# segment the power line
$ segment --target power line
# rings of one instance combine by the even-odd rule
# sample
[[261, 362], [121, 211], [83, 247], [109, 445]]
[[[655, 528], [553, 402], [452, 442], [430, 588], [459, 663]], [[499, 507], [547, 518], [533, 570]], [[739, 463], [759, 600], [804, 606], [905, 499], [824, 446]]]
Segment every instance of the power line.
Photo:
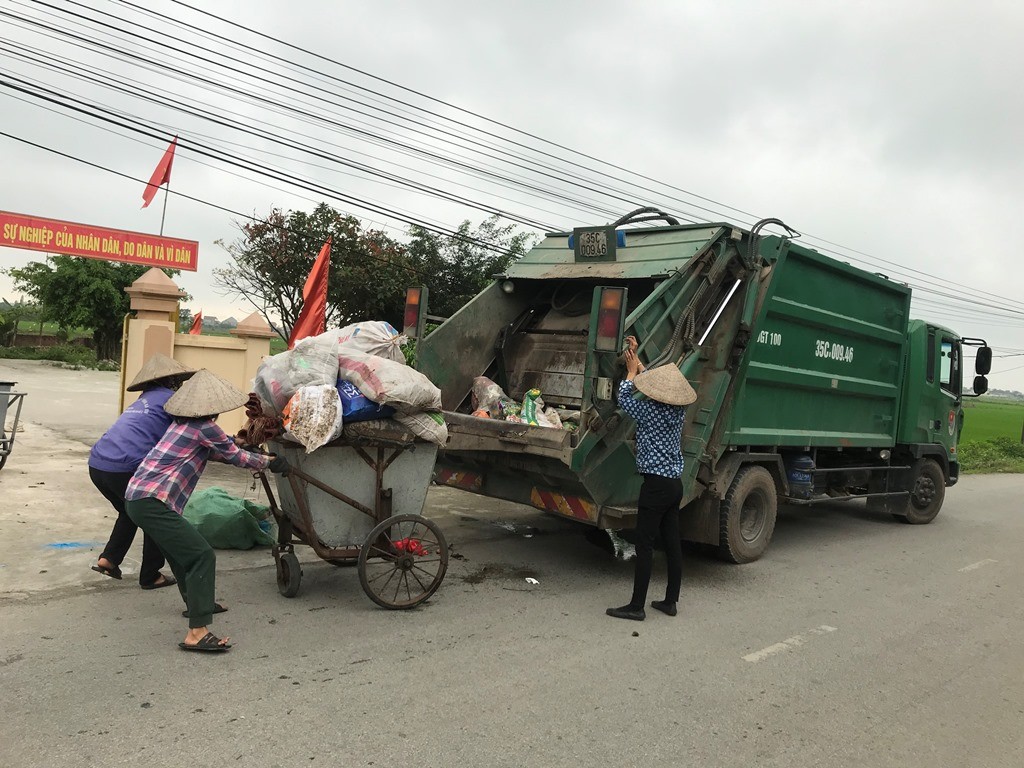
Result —
[[[631, 170], [523, 130], [473, 111], [360, 69], [265, 33], [195, 6], [181, 0], [170, 0], [175, 4], [233, 27], [331, 64], [429, 101], [511, 131], [517, 134], [601, 164], [751, 218], [757, 221], [763, 217]], [[809, 233], [804, 233], [808, 237], [868, 258], [876, 258], [864, 252], [841, 245]], [[456, 122], [443, 114], [424, 109], [397, 99], [391, 99], [407, 106], [421, 110], [439, 119]], [[463, 124], [472, 129], [520, 146], [524, 146], [487, 131]], [[1014, 300], [978, 289], [969, 290], [1010, 302]], [[137, 7], [126, 0], [119, 0], [122, 4]], [[896, 267], [903, 267], [892, 262], [879, 260]], [[375, 93], [375, 91], [351, 84], [355, 87]], [[919, 270], [910, 270], [922, 275], [928, 274]], [[533, 151], [540, 151], [527, 147]]]
[[[290, 47], [297, 48], [297, 47], [273, 37], [256, 31], [242, 25], [238, 25], [228, 20], [193, 7], [185, 3], [177, 3], [198, 12], [213, 17], [226, 23], [228, 23], [246, 30], [252, 33]], [[477, 117], [502, 126], [521, 134], [533, 137], [550, 145], [553, 145], [553, 143], [539, 137], [535, 137], [531, 134], [527, 134], [519, 130], [503, 124], [497, 123], [474, 113], [469, 112], [446, 102], [441, 102], [433, 98], [417, 92], [413, 92], [425, 98], [444, 104], [449, 107], [466, 113], [475, 115]], [[361, 89], [365, 92], [379, 95], [381, 98], [388, 99], [396, 103], [406, 105], [413, 109], [424, 111], [422, 108], [400, 100], [396, 100], [391, 97], [363, 87], [331, 76], [331, 78], [348, 84], [352, 87]], [[483, 132], [502, 141], [512, 143], [522, 147], [532, 152], [540, 152], [552, 158], [556, 159], [560, 162], [567, 162], [571, 164], [573, 162], [549, 153], [545, 153], [521, 143], [513, 142], [506, 138], [490, 132]], [[474, 126], [470, 126], [460, 122], [461, 121], [455, 121], [448, 117], [439, 113], [435, 113], [428, 110], [424, 110], [428, 113], [435, 116], [439, 119], [447, 121], [450, 123], [462, 126], [474, 131], [480, 131]], [[580, 153], [567, 147], [561, 147], [561, 145], [554, 145], [571, 152], [577, 155], [586, 157], [597, 162], [606, 164], [612, 167], [618, 168], [628, 173], [639, 176], [640, 175], [633, 172], [614, 165]], [[947, 296], [956, 301], [965, 301], [958, 296], [937, 291], [929, 291], [935, 295]], [[93, 8], [90, 8], [80, 3], [74, 3], [77, 7], [86, 8], [95, 12], [101, 13], [108, 17], [112, 16], [111, 15]], [[333, 62], [337, 65], [351, 69], [369, 77], [379, 80], [382, 80], [359, 70], [355, 70], [339, 62]], [[751, 217], [754, 214], [749, 214], [739, 209], [728, 206], [723, 206], [729, 209], [743, 214]], [[328, 61], [335, 61], [324, 57], [320, 56], [304, 49], [298, 48], [300, 50]], [[140, 10], [144, 10], [132, 3], [125, 2], [122, 0], [121, 4]], [[87, 20], [93, 23], [101, 23], [80, 14], [71, 14]], [[696, 194], [695, 196], [717, 205], [724, 205], [708, 198], [703, 198]], [[1001, 301], [1013, 303], [1020, 303], [1013, 299], [1009, 299], [1002, 297], [998, 297]], [[671, 187], [671, 185], [665, 185], [671, 188], [677, 189], [685, 194], [693, 195], [694, 193], [689, 192], [676, 187]], [[881, 263], [888, 264], [903, 269], [902, 265], [892, 265], [892, 263], [884, 260], [877, 260]], [[389, 81], [382, 81], [384, 82], [388, 82], [389, 84], [407, 91], [410, 90]], [[1008, 311], [1015, 311], [1014, 309], [1005, 305], [996, 305], [1002, 307]], [[37, 3], [36, 4], [51, 8], [55, 7], [47, 3]], [[214, 38], [223, 40], [229, 42], [225, 37], [213, 35]], [[928, 273], [921, 272], [920, 270], [911, 270], [923, 275], [927, 275]], [[150, 16], [155, 15], [159, 16], [162, 15], [147, 11]], [[930, 292], [923, 288], [919, 287], [917, 289], [923, 292]], [[302, 66], [306, 69], [312, 72], [313, 70], [303, 65], [295, 65], [298, 66]], [[575, 167], [584, 168], [586, 167], [575, 163]], [[866, 254], [861, 254], [869, 258], [874, 259], [876, 258]], [[601, 172], [587, 168], [587, 170], [597, 173]], [[283, 58], [274, 56], [273, 58], [277, 58], [283, 62]], [[987, 295], [995, 296], [995, 294], [989, 294], [986, 292], [981, 292]], [[934, 281], [924, 281], [927, 283], [935, 284]], [[194, 29], [199, 29], [191, 25], [186, 25]], [[115, 17], [122, 21], [127, 21], [119, 17]], [[218, 84], [218, 87], [223, 87], [223, 84]], [[204, 33], [207, 32], [204, 30], [198, 30]], [[655, 182], [659, 184], [663, 184], [663, 182]], [[703, 209], [712, 212], [711, 209]], [[845, 246], [836, 246], [838, 247], [845, 248]], [[250, 47], [251, 50], [258, 50]], [[133, 24], [136, 22], [127, 22]], [[601, 174], [604, 178], [605, 174]]]
[[[0, 130], [1, 136], [73, 161], [144, 185], [150, 181], [84, 159]], [[248, 214], [243, 213], [219, 204], [174, 190], [167, 189], [168, 194], [198, 203], [202, 205], [222, 211], [241, 218], [247, 219], [280, 229], [287, 232], [291, 231], [287, 226], [283, 227], [267, 220]], [[433, 277], [434, 275], [406, 264], [387, 260], [367, 253], [366, 257], [378, 262], [403, 269], [426, 278]]]

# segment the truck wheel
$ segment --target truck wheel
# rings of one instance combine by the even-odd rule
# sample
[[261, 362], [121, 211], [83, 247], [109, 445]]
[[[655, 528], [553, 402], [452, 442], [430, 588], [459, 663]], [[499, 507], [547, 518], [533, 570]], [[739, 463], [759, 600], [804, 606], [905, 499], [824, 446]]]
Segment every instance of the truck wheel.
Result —
[[938, 514], [944, 501], [945, 487], [945, 479], [942, 469], [934, 459], [921, 458], [917, 460], [911, 472], [907, 489], [910, 493], [904, 507], [892, 516], [905, 523], [918, 525], [930, 523]]
[[773, 535], [777, 514], [777, 496], [775, 483], [769, 471], [761, 466], [747, 466], [737, 473], [721, 505], [720, 512], [720, 543], [718, 549], [719, 556], [726, 561], [739, 564], [755, 561], [764, 553]]

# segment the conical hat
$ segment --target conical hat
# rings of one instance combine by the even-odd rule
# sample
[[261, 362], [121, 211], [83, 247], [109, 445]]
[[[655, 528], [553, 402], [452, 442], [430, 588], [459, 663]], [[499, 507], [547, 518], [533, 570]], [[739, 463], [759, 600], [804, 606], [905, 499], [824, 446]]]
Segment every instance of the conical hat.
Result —
[[164, 411], [173, 416], [192, 418], [215, 415], [239, 408], [247, 402], [249, 398], [228, 381], [206, 369], [200, 369], [164, 404]]
[[667, 364], [653, 369], [646, 370], [635, 377], [634, 382], [635, 388], [651, 399], [671, 405], [686, 406], [696, 401], [696, 393], [687, 380], [675, 365]]
[[189, 368], [175, 360], [160, 353], [156, 353], [149, 358], [128, 387], [126, 391], [140, 391], [144, 389], [145, 385], [160, 379], [175, 376], [184, 378], [195, 373], [195, 369]]

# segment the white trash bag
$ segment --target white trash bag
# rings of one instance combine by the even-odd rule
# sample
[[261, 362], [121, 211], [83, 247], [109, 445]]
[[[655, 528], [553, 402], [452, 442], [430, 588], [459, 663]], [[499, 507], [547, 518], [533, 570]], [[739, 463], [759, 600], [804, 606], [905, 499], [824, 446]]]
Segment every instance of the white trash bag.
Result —
[[391, 418], [407, 428], [419, 437], [440, 446], [444, 446], [448, 438], [448, 429], [441, 413], [431, 412], [409, 414], [397, 413]]
[[335, 332], [340, 353], [359, 352], [386, 358], [399, 363], [406, 362], [401, 347], [408, 343], [408, 337], [400, 333], [388, 323], [383, 321], [369, 321], [349, 325]]
[[365, 397], [376, 403], [389, 405], [403, 413], [417, 413], [423, 411], [441, 411], [441, 392], [426, 376], [405, 364], [393, 360], [359, 352], [342, 352], [337, 357], [338, 377], [355, 385]]
[[253, 383], [253, 390], [266, 405], [273, 407], [274, 413], [280, 415], [290, 399], [301, 387], [313, 385], [335, 385], [337, 378], [337, 347], [334, 337], [328, 333], [318, 336], [305, 338], [296, 343], [295, 348], [264, 359], [260, 364]]

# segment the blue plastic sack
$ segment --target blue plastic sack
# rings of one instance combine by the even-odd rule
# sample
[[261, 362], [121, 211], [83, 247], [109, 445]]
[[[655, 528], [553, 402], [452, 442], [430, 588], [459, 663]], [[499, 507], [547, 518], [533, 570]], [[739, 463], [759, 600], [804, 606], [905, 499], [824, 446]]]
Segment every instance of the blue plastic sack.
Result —
[[365, 397], [355, 385], [348, 381], [338, 380], [337, 387], [342, 405], [343, 423], [352, 423], [371, 420], [388, 418], [393, 415], [395, 409], [386, 405], [379, 405]]

